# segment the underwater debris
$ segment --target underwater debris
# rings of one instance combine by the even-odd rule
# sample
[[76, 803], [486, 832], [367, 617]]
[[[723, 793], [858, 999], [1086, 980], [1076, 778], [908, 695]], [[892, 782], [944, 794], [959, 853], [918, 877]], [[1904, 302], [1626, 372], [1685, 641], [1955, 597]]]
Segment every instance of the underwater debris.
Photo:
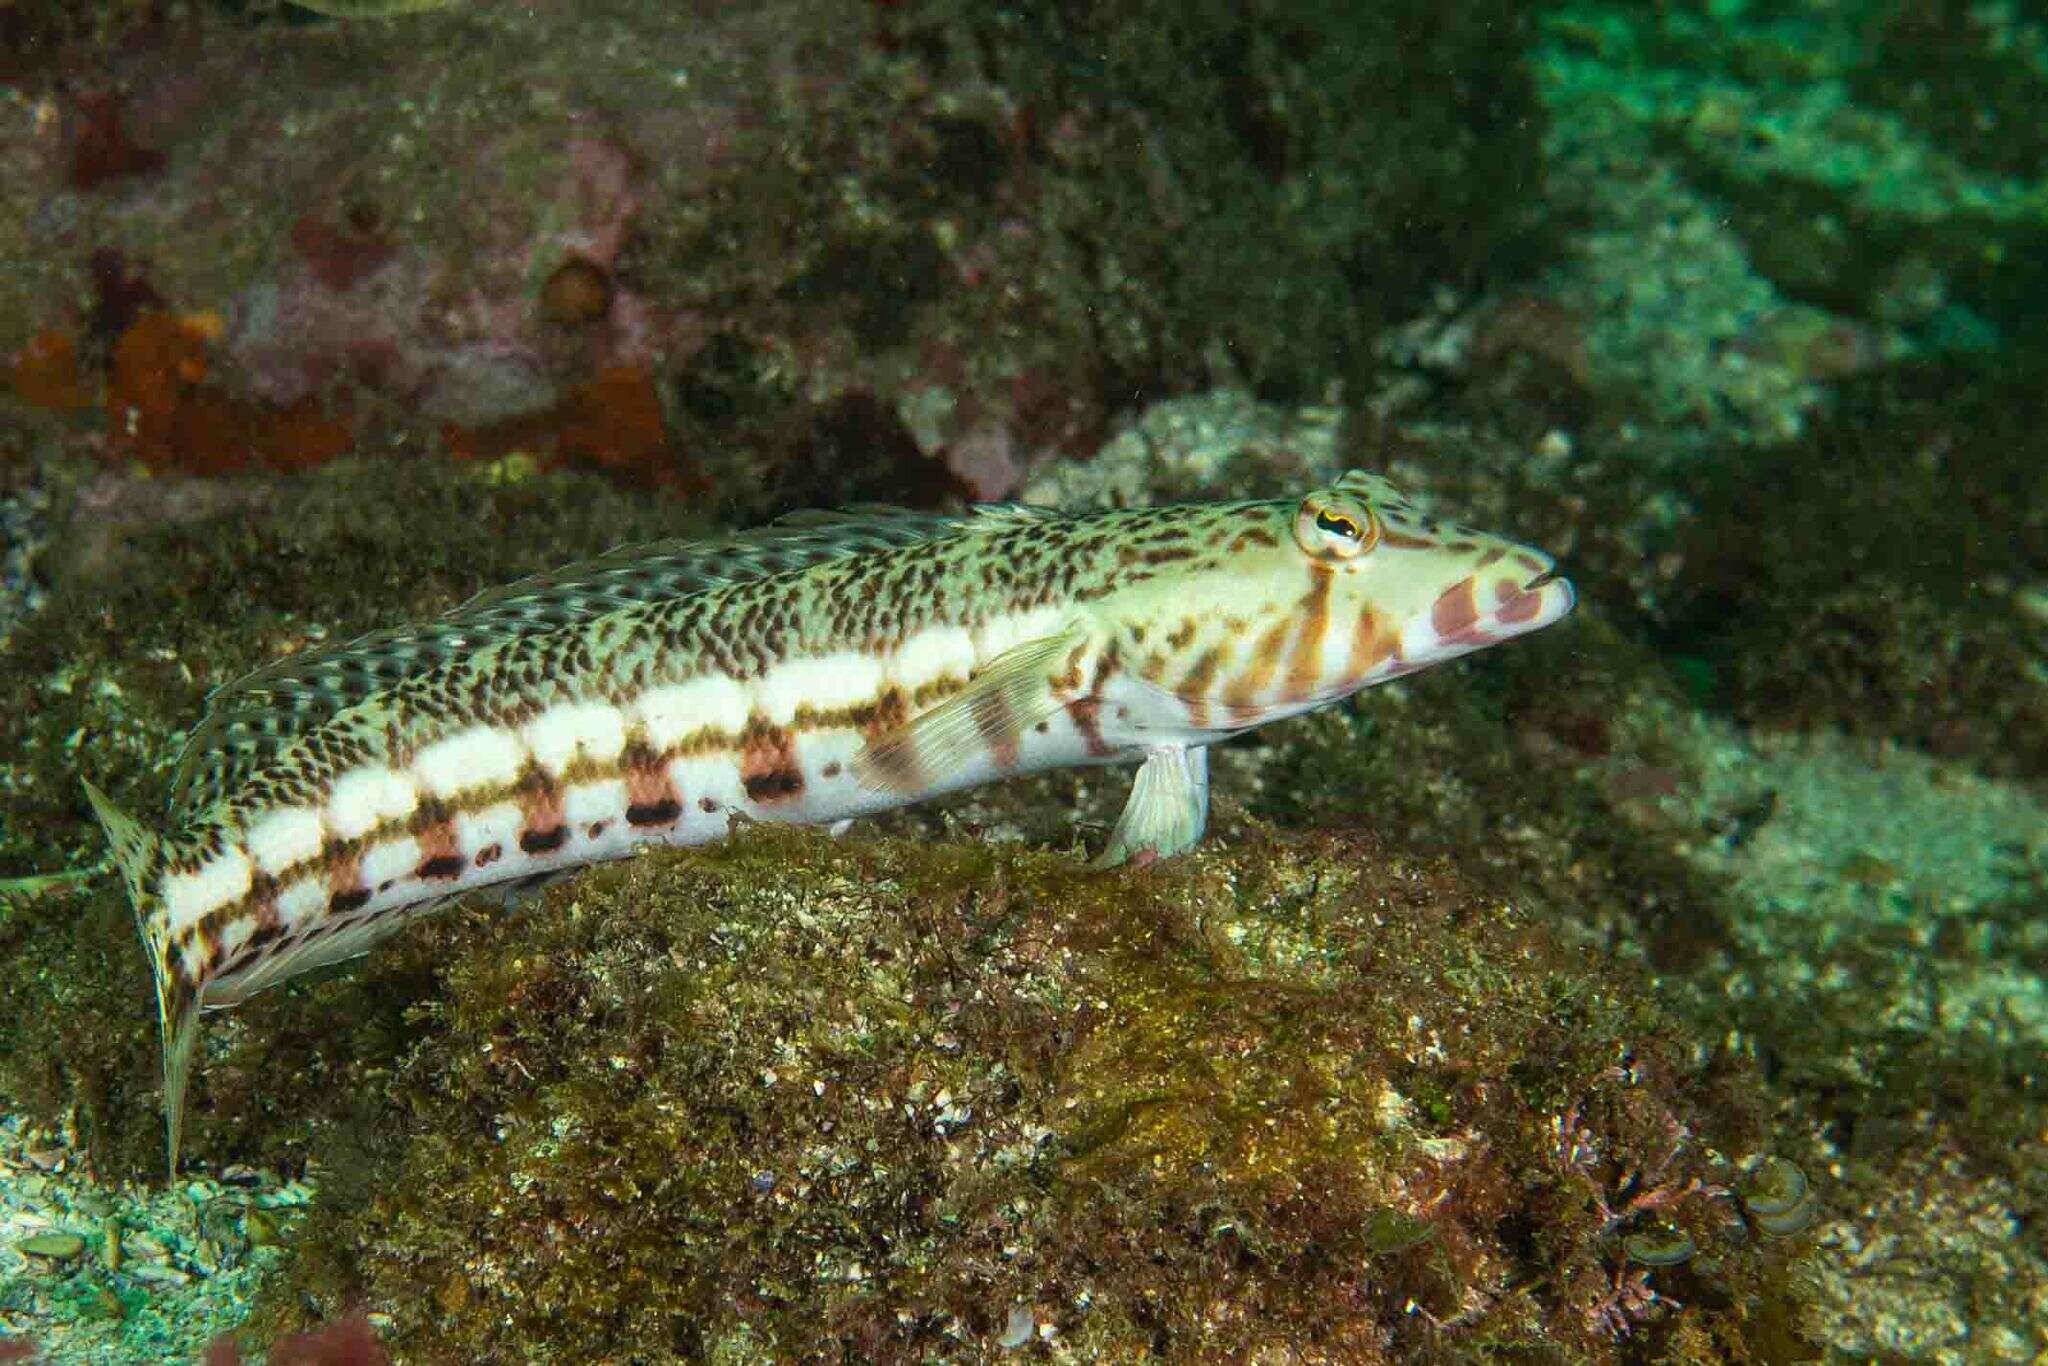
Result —
[[165, 160], [163, 152], [134, 143], [124, 120], [125, 95], [113, 90], [82, 92], [74, 98], [77, 124], [71, 145], [67, 175], [72, 188], [89, 192], [113, 181], [148, 175], [161, 169]]
[[52, 1262], [65, 1262], [77, 1257], [85, 1251], [86, 1241], [82, 1236], [70, 1232], [52, 1231], [34, 1235], [20, 1240], [15, 1245], [17, 1250], [31, 1257]]
[[364, 205], [350, 209], [347, 226], [340, 229], [312, 213], [298, 218], [290, 232], [290, 242], [320, 285], [344, 293], [388, 264], [396, 254], [397, 247], [378, 231], [375, 212]]
[[[388, 1366], [390, 1358], [373, 1329], [367, 1314], [360, 1309], [341, 1315], [325, 1325], [284, 1335], [271, 1345], [264, 1358], [265, 1366]], [[200, 1366], [240, 1366], [243, 1360], [233, 1334], [222, 1334], [206, 1347]]]
[[5, 376], [8, 387], [26, 404], [56, 412], [71, 412], [85, 407], [92, 401], [80, 372], [76, 346], [66, 334], [45, 328], [17, 350], [9, 362]]
[[107, 397], [111, 434], [108, 450], [162, 472], [220, 474], [256, 466], [288, 471], [322, 463], [348, 450], [354, 441], [353, 422], [347, 415], [329, 414], [311, 397], [277, 410], [241, 401], [208, 382], [210, 344], [220, 336], [221, 324], [215, 315], [144, 312], [115, 342], [110, 360]]
[[668, 438], [665, 419], [651, 373], [643, 366], [610, 366], [571, 389], [556, 415], [555, 434], [559, 456], [565, 462], [655, 484], [675, 486], [684, 476]]
[[520, 452], [538, 455], [544, 467], [598, 470], [624, 482], [682, 494], [699, 491], [699, 483], [670, 440], [665, 416], [652, 375], [644, 365], [605, 366], [545, 410], [478, 427], [444, 424], [441, 435], [444, 447], [454, 459], [495, 461]]
[[92, 284], [93, 302], [86, 323], [86, 340], [95, 357], [103, 359], [107, 348], [111, 347], [145, 311], [169, 311], [168, 303], [147, 278], [142, 266], [117, 249], [104, 247], [93, 250], [85, 265]]
[[613, 282], [609, 272], [584, 255], [571, 256], [549, 274], [539, 294], [538, 309], [545, 321], [567, 327], [578, 326], [603, 319], [610, 311], [613, 299]]
[[1658, 1314], [1684, 1308], [1680, 1303], [1662, 1296], [1651, 1284], [1651, 1271], [1633, 1270], [1623, 1264], [1614, 1268], [1609, 1286], [1586, 1311], [1589, 1325], [1600, 1335], [1617, 1340], [1627, 1337], [1642, 1323]]
[[1774, 1156], [1766, 1159], [1751, 1178], [1742, 1195], [1742, 1206], [1756, 1226], [1768, 1234], [1779, 1237], [1789, 1236], [1807, 1228], [1818, 1211], [1818, 1200], [1802, 1169], [1790, 1160]]
[[1668, 1224], [1656, 1228], [1628, 1234], [1622, 1239], [1622, 1246], [1629, 1260], [1653, 1268], [1681, 1265], [1696, 1255], [1697, 1246], [1691, 1237]]

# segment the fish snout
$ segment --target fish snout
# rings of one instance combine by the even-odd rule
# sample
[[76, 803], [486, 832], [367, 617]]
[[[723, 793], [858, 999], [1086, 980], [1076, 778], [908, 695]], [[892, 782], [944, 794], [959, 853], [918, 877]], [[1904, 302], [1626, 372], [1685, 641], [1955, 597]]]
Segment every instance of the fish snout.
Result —
[[1492, 583], [1492, 605], [1487, 615], [1497, 634], [1518, 634], [1548, 626], [1568, 614], [1576, 604], [1576, 591], [1570, 580], [1563, 575], [1552, 558], [1537, 551], [1521, 551], [1501, 567], [1507, 571]]

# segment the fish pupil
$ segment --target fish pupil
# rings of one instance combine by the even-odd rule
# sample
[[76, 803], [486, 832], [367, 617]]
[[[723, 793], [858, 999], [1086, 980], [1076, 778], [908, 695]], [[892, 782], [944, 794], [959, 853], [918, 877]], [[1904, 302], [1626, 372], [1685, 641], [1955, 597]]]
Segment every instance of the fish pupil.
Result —
[[1316, 519], [1317, 528], [1352, 540], [1358, 539], [1360, 532], [1358, 525], [1350, 519], [1324, 511], [1318, 511]]

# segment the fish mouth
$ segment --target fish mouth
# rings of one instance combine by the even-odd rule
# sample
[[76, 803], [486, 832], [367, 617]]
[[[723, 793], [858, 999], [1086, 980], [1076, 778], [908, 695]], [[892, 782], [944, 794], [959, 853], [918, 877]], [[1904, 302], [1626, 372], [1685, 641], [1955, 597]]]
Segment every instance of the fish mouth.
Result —
[[1569, 613], [1576, 604], [1575, 587], [1552, 563], [1518, 586], [1509, 581], [1501, 581], [1496, 588], [1496, 600], [1483, 616], [1486, 626], [1498, 635], [1518, 635], [1550, 625]]

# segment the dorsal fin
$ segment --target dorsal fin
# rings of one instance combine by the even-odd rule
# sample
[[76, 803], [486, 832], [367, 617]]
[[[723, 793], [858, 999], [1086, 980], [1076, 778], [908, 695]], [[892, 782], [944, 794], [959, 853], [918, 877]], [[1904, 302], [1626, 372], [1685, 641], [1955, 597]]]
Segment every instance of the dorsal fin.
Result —
[[215, 691], [182, 752], [173, 789], [172, 816], [183, 819], [209, 808], [312, 728], [401, 681], [508, 638], [566, 627], [633, 606], [802, 569], [855, 554], [891, 549], [966, 531], [1002, 529], [1042, 511], [1009, 506], [954, 515], [887, 508], [799, 513], [757, 529], [708, 539], [674, 539], [617, 548], [601, 556], [484, 591], [432, 621], [383, 630], [276, 660]]

